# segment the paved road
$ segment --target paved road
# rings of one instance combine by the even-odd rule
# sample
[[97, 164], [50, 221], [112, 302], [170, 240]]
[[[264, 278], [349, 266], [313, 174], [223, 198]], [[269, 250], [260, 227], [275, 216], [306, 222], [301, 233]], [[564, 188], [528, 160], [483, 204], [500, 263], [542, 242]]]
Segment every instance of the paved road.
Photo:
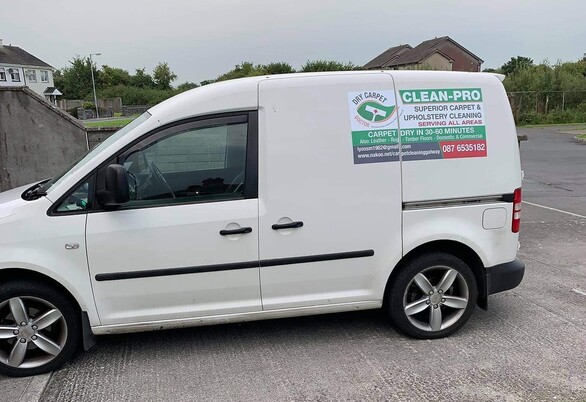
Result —
[[[203, 400], [223, 401], [244, 400], [267, 401], [296, 400], [336, 401], [341, 400], [480, 400], [509, 401], [534, 400], [586, 401], [586, 219], [526, 203], [523, 207], [522, 247], [520, 254], [528, 266], [525, 280], [517, 289], [491, 297], [489, 311], [477, 310], [463, 330], [450, 338], [432, 341], [420, 341], [409, 339], [395, 332], [378, 311], [279, 320], [130, 335], [103, 337], [95, 348], [53, 375], [42, 397], [44, 401], [84, 401], [167, 400], [180, 401]], [[526, 175], [525, 200], [586, 216], [585, 172], [586, 147], [572, 142], [571, 137], [546, 130], [523, 130], [530, 138], [522, 146], [523, 165]], [[0, 379], [0, 387], [11, 380]]]
[[[523, 184], [525, 199], [534, 202], [580, 214], [586, 216], [586, 142], [578, 143], [573, 138], [575, 134], [563, 134], [552, 128], [535, 128], [533, 129], [519, 129], [519, 134], [524, 134], [528, 136], [528, 141], [523, 142], [521, 146], [521, 156], [523, 168], [525, 172], [525, 179]], [[568, 131], [571, 127], [566, 127], [562, 130]]]

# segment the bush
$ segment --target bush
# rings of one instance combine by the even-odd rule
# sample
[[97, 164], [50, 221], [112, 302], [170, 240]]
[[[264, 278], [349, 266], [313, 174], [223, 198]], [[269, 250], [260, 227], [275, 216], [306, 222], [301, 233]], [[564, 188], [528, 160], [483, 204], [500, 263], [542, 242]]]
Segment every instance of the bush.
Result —
[[563, 111], [558, 109], [549, 111], [547, 114], [538, 114], [533, 111], [529, 112], [525, 112], [519, 115], [517, 125], [557, 124], [574, 123], [586, 123], [586, 104], [582, 104], [574, 109], [566, 109]]
[[77, 119], [78, 117], [78, 112], [77, 108], [69, 108], [71, 109], [67, 109], [67, 113], [68, 113]]

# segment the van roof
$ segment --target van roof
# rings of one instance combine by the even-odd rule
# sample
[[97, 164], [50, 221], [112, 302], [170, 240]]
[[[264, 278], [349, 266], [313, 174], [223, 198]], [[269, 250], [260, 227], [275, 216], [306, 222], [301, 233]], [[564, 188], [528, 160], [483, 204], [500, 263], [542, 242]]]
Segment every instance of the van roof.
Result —
[[297, 73], [259, 76], [242, 78], [218, 82], [192, 89], [177, 95], [149, 109], [149, 113], [159, 120], [160, 124], [166, 124], [180, 119], [213, 113], [220, 110], [224, 112], [258, 109], [258, 99], [257, 90], [259, 82], [268, 79], [287, 79], [303, 77], [314, 77], [338, 75], [343, 76], [378, 74], [382, 72], [390, 73], [396, 77], [406, 78], [406, 76], [416, 77], [422, 80], [449, 75], [453, 77], [453, 75], [484, 76], [489, 75], [496, 76], [502, 81], [503, 77], [490, 73], [441, 71], [405, 70], [365, 70], [347, 71]]

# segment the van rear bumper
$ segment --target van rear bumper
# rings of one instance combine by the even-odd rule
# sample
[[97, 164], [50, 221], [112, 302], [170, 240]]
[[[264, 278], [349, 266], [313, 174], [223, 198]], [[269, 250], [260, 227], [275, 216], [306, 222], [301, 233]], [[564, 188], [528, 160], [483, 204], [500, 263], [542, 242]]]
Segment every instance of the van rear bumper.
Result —
[[524, 276], [525, 268], [525, 264], [517, 258], [514, 261], [490, 267], [486, 267], [484, 270], [484, 285], [478, 301], [479, 307], [486, 309], [488, 296], [497, 293], [515, 288], [520, 284]]
[[517, 258], [514, 261], [485, 268], [486, 286], [487, 291], [486, 296], [508, 290], [517, 287], [521, 282], [523, 278], [525, 269], [525, 264]]

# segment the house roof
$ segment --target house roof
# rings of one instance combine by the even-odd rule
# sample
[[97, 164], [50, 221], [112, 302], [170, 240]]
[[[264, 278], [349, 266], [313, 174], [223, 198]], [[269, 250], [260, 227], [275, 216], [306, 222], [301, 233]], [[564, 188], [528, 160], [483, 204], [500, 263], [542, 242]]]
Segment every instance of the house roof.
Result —
[[480, 62], [484, 61], [478, 57], [446, 35], [444, 37], [436, 38], [425, 41], [421, 43], [410, 51], [404, 53], [396, 59], [391, 62], [388, 66], [395, 66], [413, 64], [419, 63], [432, 54], [438, 52], [451, 61], [451, 58], [447, 56], [436, 48], [445, 41], [449, 41], [469, 54]]
[[364, 68], [369, 69], [373, 69], [380, 68], [386, 64], [390, 61], [395, 57], [397, 57], [398, 53], [406, 49], [412, 49], [411, 45], [405, 44], [397, 46], [388, 49], [364, 65]]
[[43, 93], [45, 95], [51, 95], [58, 96], [63, 94], [59, 91], [59, 90], [54, 87], [47, 87]]
[[22, 49], [16, 46], [12, 46], [0, 45], [0, 63], [19, 65], [30, 66], [42, 67], [49, 68], [53, 68], [53, 67], [41, 60]]

